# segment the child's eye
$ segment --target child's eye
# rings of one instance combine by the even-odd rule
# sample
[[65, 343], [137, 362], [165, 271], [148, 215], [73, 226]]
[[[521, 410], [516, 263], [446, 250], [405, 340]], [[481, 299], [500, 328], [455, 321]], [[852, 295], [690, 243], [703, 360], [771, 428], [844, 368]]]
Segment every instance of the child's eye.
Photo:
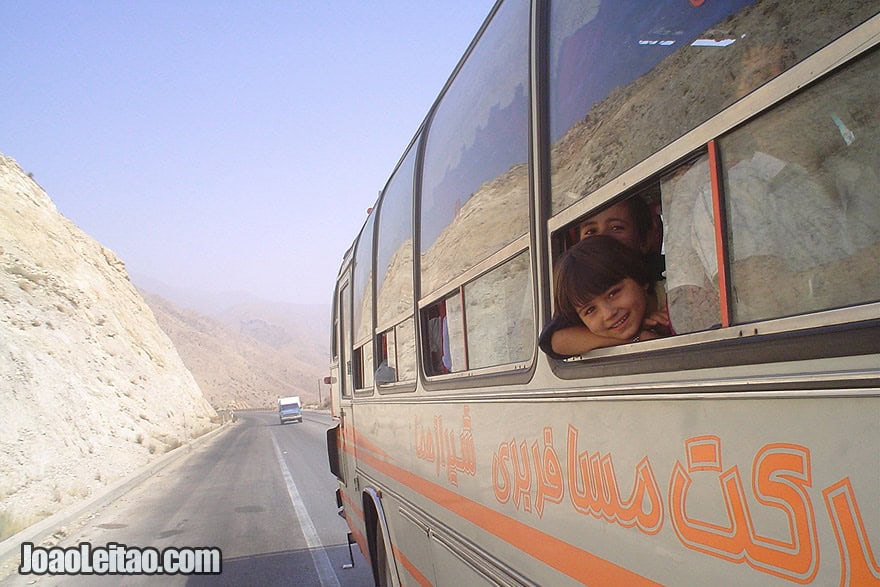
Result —
[[609, 299], [614, 297], [620, 292], [620, 288], [615, 288], [611, 290], [607, 294]]
[[587, 315], [588, 315], [592, 314], [595, 310], [595, 306], [590, 306], [588, 307], [587, 307], [582, 310], [582, 314]]

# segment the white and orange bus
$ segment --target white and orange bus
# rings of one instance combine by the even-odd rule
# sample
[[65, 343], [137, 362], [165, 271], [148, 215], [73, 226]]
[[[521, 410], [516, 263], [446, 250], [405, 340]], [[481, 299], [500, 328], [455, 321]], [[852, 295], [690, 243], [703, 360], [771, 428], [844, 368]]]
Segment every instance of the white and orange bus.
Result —
[[[406, 149], [341, 265], [333, 303], [331, 382], [337, 427], [327, 433], [331, 467], [339, 479], [338, 504], [380, 585], [880, 585], [880, 47], [880, 3], [876, 0], [505, 0], [497, 2]], [[584, 219], [632, 197], [647, 204], [674, 336], [610, 346], [570, 358], [540, 351], [537, 338], [554, 315], [553, 267]]]

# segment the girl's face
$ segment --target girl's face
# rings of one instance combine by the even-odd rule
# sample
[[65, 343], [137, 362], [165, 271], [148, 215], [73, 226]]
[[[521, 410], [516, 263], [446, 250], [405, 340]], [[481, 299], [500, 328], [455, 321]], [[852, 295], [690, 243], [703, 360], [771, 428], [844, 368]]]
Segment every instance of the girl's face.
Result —
[[644, 243], [632, 214], [630, 206], [627, 202], [620, 202], [590, 217], [579, 226], [579, 239], [583, 239], [599, 235], [607, 235], [612, 237], [636, 251], [644, 252]]
[[630, 340], [640, 333], [647, 306], [647, 285], [642, 285], [631, 278], [626, 278], [612, 286], [600, 295], [593, 298], [584, 306], [577, 308], [578, 314], [590, 331], [598, 335], [623, 340]]

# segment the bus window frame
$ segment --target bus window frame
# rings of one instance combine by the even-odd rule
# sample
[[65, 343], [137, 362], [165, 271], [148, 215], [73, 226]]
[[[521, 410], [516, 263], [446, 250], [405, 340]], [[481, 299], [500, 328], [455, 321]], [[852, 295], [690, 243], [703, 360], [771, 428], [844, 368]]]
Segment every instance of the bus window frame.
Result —
[[[841, 307], [740, 323], [653, 340], [593, 350], [588, 354], [559, 361], [544, 355], [556, 377], [567, 380], [588, 377], [623, 375], [767, 363], [782, 361], [871, 354], [880, 352], [880, 338], [875, 334], [880, 327], [880, 302], [867, 302]], [[802, 61], [592, 193], [546, 220], [548, 255], [558, 253], [560, 234], [584, 216], [628, 195], [647, 182], [657, 180], [701, 153], [711, 152], [712, 146], [718, 140], [814, 85], [821, 83], [834, 72], [874, 50], [880, 51], [880, 39], [870, 31], [880, 23], [877, 16]], [[720, 272], [729, 276], [728, 255], [729, 239], [722, 205], [721, 214], [715, 216], [724, 231], [723, 247], [718, 251]], [[844, 350], [827, 350], [829, 337], [841, 333]], [[798, 345], [811, 346], [814, 339], [818, 348], [803, 350]], [[852, 332], [856, 339], [845, 342], [848, 332]], [[552, 300], [552, 274], [548, 291]], [[721, 165], [717, 157], [710, 167]], [[650, 361], [635, 360], [650, 356]], [[790, 343], [778, 345], [783, 339]], [[696, 349], [701, 352], [687, 354]]]
[[487, 258], [470, 269], [418, 301], [418, 321], [420, 353], [419, 370], [423, 386], [427, 391], [478, 388], [487, 384], [508, 385], [524, 383], [531, 379], [537, 367], [537, 335], [529, 360], [460, 371], [444, 374], [429, 374], [425, 367], [425, 355], [423, 343], [427, 336], [427, 327], [425, 321], [425, 311], [432, 306], [455, 295], [461, 298], [464, 308], [464, 299], [461, 293], [464, 287], [484, 276], [524, 253], [529, 254], [529, 278], [533, 297], [532, 310], [536, 328], [538, 323], [537, 295], [538, 297], [534, 246], [530, 245], [531, 237], [529, 233], [518, 238], [507, 246]]

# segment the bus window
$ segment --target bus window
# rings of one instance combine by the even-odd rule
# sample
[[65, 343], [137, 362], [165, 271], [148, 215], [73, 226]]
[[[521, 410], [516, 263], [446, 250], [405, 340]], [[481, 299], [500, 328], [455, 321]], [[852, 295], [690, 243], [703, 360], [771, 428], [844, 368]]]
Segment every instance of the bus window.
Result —
[[353, 319], [354, 343], [358, 344], [364, 339], [371, 336], [373, 327], [372, 322], [373, 317], [372, 306], [372, 274], [373, 230], [375, 214], [370, 214], [357, 241], [354, 260], [354, 275], [352, 291], [353, 295]]
[[524, 252], [491, 271], [464, 285], [460, 290], [427, 308], [425, 312], [426, 350], [426, 370], [429, 375], [435, 375], [526, 362], [532, 357], [534, 346], [534, 321], [529, 253]]
[[461, 296], [460, 291], [431, 305], [422, 312], [424, 323], [424, 349], [425, 370], [428, 375], [437, 375], [463, 371], [467, 369], [467, 361], [465, 352]]
[[[596, 236], [611, 237], [639, 255], [644, 262], [649, 279], [648, 302], [648, 312], [653, 313], [667, 311], [665, 271], [666, 267], [663, 253], [664, 221], [661, 203], [661, 188], [657, 179], [650, 179], [629, 193], [594, 210], [570, 224], [563, 227], [554, 234], [554, 249], [557, 262], [565, 251], [579, 242]], [[553, 319], [546, 324], [539, 337], [539, 347], [551, 357], [561, 359], [582, 355], [596, 349], [635, 341], [618, 341], [612, 343], [610, 337], [600, 338], [591, 335], [580, 318], [576, 320], [562, 316], [557, 306]], [[665, 336], [673, 332], [664, 325], [655, 327], [651, 334]], [[554, 288], [558, 285], [554, 270]]]
[[356, 392], [367, 391], [371, 391], [373, 386], [373, 359], [372, 344], [368, 343], [354, 350], [354, 355], [353, 359], [354, 367], [354, 384]]
[[341, 334], [340, 347], [340, 380], [341, 396], [350, 398], [353, 385], [353, 358], [351, 354], [351, 288], [347, 280], [341, 285], [339, 300], [340, 307], [339, 316], [340, 323], [339, 328]]
[[379, 386], [402, 382], [411, 382], [415, 380], [415, 342], [413, 320], [409, 318], [378, 336], [378, 353], [377, 360], [378, 366], [376, 370], [375, 381]]
[[[723, 164], [734, 321], [741, 323], [880, 300], [880, 176], [880, 115], [876, 105], [880, 103], [880, 51], [875, 51], [742, 127], [719, 141]], [[692, 237], [697, 244], [705, 241], [698, 233]]]
[[331, 321], [332, 325], [331, 332], [331, 358], [334, 362], [338, 360], [338, 331], [339, 325], [337, 292], [334, 292], [333, 304], [331, 312]]
[[714, 221], [708, 156], [704, 154], [696, 160], [675, 170], [660, 181], [664, 224], [663, 244], [666, 266], [666, 287], [669, 316], [676, 333], [680, 334], [707, 329], [721, 324], [720, 298]]
[[416, 367], [414, 329], [413, 258], [413, 178], [418, 141], [416, 139], [389, 182], [382, 196], [378, 214], [376, 256], [376, 328], [384, 331], [377, 336], [377, 352], [381, 353], [377, 358], [376, 382], [379, 386], [401, 382], [411, 382], [415, 380]]
[[[609, 1], [592, 3], [555, 1], [550, 3], [549, 90], [551, 185], [552, 214], [558, 213], [616, 177], [850, 29], [876, 13], [876, 0], [847, 2], [845, 9], [836, 4], [734, 0], [726, 2], [683, 2], [661, 1], [649, 3]], [[776, 69], [756, 68], [750, 62], [766, 53], [768, 47], [778, 46], [783, 39], [785, 48]]]
[[531, 292], [530, 265], [528, 253], [524, 252], [492, 271], [466, 285], [464, 291], [468, 365], [472, 369], [528, 361], [533, 354], [535, 327]]
[[528, 170], [529, 132], [529, 2], [504, 2], [440, 100], [427, 134], [423, 169], [420, 214], [421, 295], [430, 295], [459, 275], [528, 232], [529, 226], [529, 174]]

